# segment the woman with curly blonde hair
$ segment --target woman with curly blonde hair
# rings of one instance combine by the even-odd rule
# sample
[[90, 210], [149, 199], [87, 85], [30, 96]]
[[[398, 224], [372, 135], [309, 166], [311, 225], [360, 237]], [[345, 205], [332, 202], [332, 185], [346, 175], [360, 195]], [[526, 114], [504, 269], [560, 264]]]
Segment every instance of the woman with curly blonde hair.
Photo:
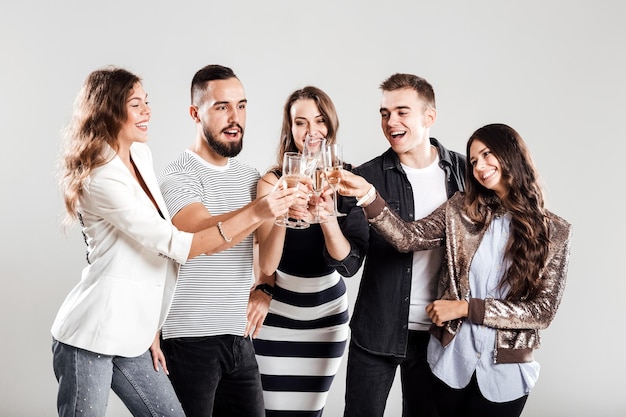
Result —
[[[202, 253], [213, 253], [239, 243], [249, 232], [249, 227], [285, 213], [291, 203], [290, 191], [279, 191], [249, 204], [237, 215], [195, 233], [178, 231], [172, 224], [154, 172], [151, 153], [146, 144], [151, 113], [140, 78], [124, 69], [111, 67], [92, 72], [86, 79], [76, 100], [72, 119], [65, 131], [61, 171], [61, 185], [67, 214], [64, 224], [67, 228], [78, 219], [87, 246], [85, 267], [80, 280], [66, 298], [58, 312], [51, 330], [53, 337], [53, 368], [59, 384], [57, 402], [59, 416], [105, 416], [110, 389], [118, 395], [134, 416], [185, 416], [167, 376], [167, 367], [159, 342], [159, 330], [168, 312], [176, 280], [178, 265]], [[270, 208], [270, 199], [285, 199], [280, 209]]]

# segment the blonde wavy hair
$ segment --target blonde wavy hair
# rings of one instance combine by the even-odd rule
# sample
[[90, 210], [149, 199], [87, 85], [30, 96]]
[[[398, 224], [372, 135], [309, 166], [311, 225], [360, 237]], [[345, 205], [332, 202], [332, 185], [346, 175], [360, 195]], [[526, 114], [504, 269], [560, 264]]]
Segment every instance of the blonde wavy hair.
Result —
[[91, 72], [84, 82], [74, 102], [73, 113], [70, 121], [63, 131], [61, 137], [62, 143], [59, 161], [59, 184], [63, 196], [66, 214], [62, 223], [65, 230], [79, 218], [77, 207], [86, 180], [94, 169], [105, 164], [113, 158], [117, 149], [117, 136], [127, 118], [126, 103], [136, 84], [142, 82], [139, 77], [122, 68], [108, 67]]

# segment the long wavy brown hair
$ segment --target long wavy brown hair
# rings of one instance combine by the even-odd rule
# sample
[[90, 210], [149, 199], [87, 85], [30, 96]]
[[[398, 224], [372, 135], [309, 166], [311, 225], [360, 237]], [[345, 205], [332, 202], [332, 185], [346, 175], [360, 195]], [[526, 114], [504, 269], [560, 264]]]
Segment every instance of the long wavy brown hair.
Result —
[[339, 122], [335, 106], [330, 98], [325, 92], [318, 88], [313, 86], [307, 86], [303, 88], [295, 91], [288, 97], [284, 106], [282, 126], [276, 164], [269, 171], [282, 170], [282, 161], [285, 153], [291, 151], [298, 152], [292, 133], [292, 129], [291, 108], [296, 101], [304, 99], [310, 99], [314, 101], [325, 121], [327, 130], [326, 143], [331, 144], [335, 143], [338, 129], [339, 129]]
[[479, 224], [484, 225], [490, 208], [496, 210], [503, 210], [512, 214], [510, 237], [506, 249], [505, 256], [512, 262], [503, 281], [511, 286], [506, 299], [515, 300], [535, 297], [538, 293], [541, 273], [547, 259], [549, 240], [549, 230], [542, 189], [540, 185], [537, 172], [528, 150], [521, 136], [512, 128], [504, 124], [490, 124], [477, 129], [467, 141], [466, 154], [469, 155], [471, 144], [476, 140], [483, 142], [500, 163], [501, 173], [506, 191], [502, 198], [498, 198], [493, 191], [482, 186], [474, 177], [471, 167], [466, 171], [466, 185], [465, 196], [468, 216]]
[[72, 118], [62, 133], [62, 143], [59, 172], [61, 190], [63, 195], [66, 214], [63, 224], [66, 229], [77, 219], [77, 203], [83, 191], [84, 182], [94, 169], [105, 164], [116, 155], [110, 149], [117, 150], [117, 136], [127, 118], [126, 102], [135, 85], [141, 82], [140, 78], [124, 69], [113, 67], [108, 67], [91, 72], [84, 82], [74, 102]]

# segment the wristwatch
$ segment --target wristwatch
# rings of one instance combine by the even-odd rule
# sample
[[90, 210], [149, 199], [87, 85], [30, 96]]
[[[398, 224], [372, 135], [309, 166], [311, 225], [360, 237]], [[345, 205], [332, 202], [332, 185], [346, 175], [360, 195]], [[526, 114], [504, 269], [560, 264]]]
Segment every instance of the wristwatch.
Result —
[[257, 285], [255, 288], [255, 290], [260, 290], [272, 298], [273, 296], [274, 287], [272, 285], [265, 283], [264, 283]]

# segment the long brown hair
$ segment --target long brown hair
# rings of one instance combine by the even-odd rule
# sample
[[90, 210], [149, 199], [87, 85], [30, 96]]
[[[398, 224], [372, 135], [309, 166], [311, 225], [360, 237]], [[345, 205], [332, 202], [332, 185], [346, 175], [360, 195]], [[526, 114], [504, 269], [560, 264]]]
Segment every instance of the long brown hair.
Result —
[[126, 102], [136, 83], [140, 83], [142, 79], [124, 69], [113, 67], [95, 70], [87, 77], [75, 100], [72, 118], [62, 134], [62, 145], [60, 161], [60, 185], [63, 195], [66, 213], [63, 225], [68, 228], [77, 218], [77, 202], [83, 190], [84, 182], [95, 168], [103, 165], [115, 156], [108, 146], [117, 151], [117, 136], [127, 118]]
[[289, 96], [284, 106], [282, 126], [280, 137], [279, 149], [277, 154], [276, 165], [272, 170], [276, 169], [281, 170], [283, 157], [286, 152], [298, 152], [292, 133], [292, 129], [291, 108], [296, 101], [304, 99], [310, 99], [314, 101], [325, 121], [327, 130], [326, 143], [331, 144], [335, 143], [337, 132], [339, 128], [339, 123], [336, 109], [331, 99], [325, 92], [318, 88], [313, 86], [307, 86], [303, 88], [295, 91]]
[[467, 143], [466, 154], [469, 155], [470, 147], [474, 140], [482, 141], [500, 163], [501, 173], [506, 191], [504, 196], [499, 200], [494, 191], [485, 188], [474, 177], [471, 167], [466, 171], [466, 199], [467, 213], [472, 220], [484, 225], [489, 208], [506, 211], [512, 214], [510, 238], [504, 255], [512, 262], [503, 281], [511, 285], [507, 299], [516, 300], [537, 295], [539, 288], [539, 279], [547, 258], [549, 241], [549, 232], [543, 194], [535, 167], [525, 143], [516, 130], [504, 124], [490, 124], [480, 128], [473, 133]]

